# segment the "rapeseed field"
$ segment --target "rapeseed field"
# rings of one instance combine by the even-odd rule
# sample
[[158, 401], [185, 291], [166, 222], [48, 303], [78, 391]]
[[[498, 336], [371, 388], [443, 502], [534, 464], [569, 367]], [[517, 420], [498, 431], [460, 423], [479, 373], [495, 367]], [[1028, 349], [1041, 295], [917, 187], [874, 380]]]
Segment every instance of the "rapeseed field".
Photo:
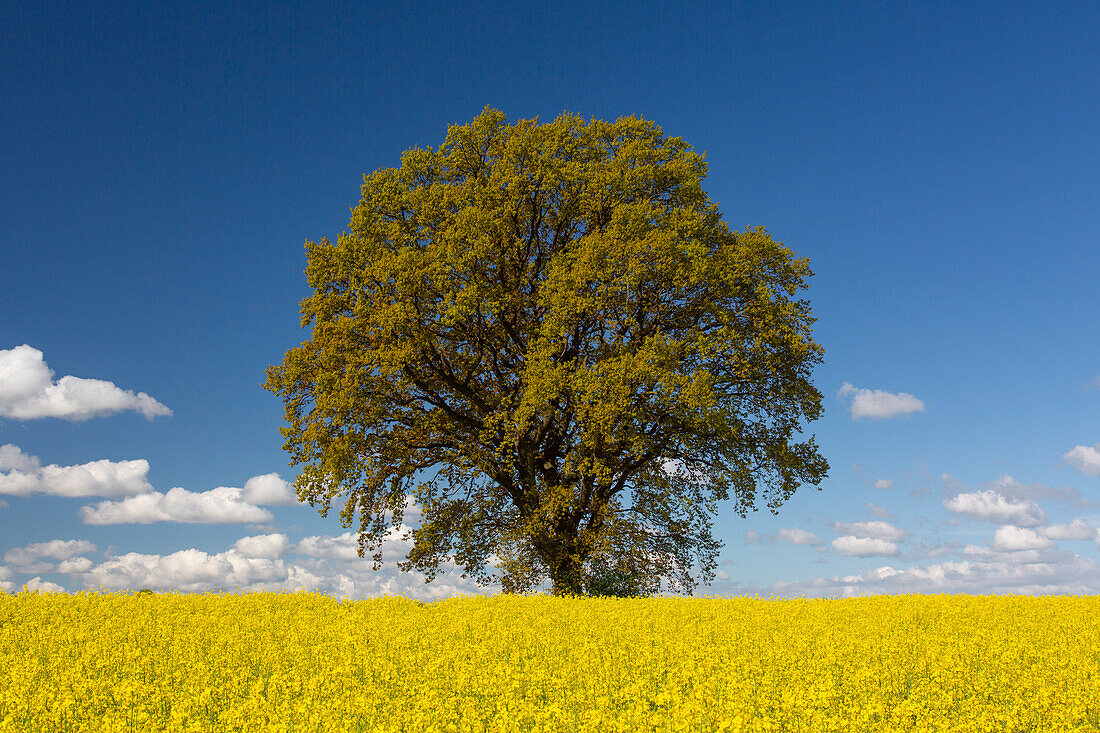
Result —
[[0, 595], [0, 731], [379, 731], [876, 731], [1100, 731], [1100, 600], [1089, 597], [891, 596], [840, 600], [680, 599], [578, 599], [532, 596], [467, 597], [424, 605], [397, 597], [345, 603], [315, 594], [47, 594]]

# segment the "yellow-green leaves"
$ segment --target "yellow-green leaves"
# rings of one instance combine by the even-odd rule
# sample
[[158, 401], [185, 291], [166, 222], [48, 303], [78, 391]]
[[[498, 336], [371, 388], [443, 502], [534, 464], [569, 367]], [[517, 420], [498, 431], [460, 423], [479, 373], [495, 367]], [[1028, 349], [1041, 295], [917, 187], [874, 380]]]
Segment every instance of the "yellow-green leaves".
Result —
[[303, 325], [312, 326], [311, 338], [269, 371], [266, 387], [283, 398], [287, 409], [286, 447], [295, 463], [306, 464], [299, 491], [323, 511], [335, 497], [345, 498], [344, 524], [357, 518], [364, 547], [377, 547], [389, 527], [400, 522], [406, 494], [414, 494], [424, 509], [407, 566], [431, 572], [450, 554], [470, 573], [486, 579], [488, 559], [498, 559], [513, 590], [549, 577], [562, 592], [575, 592], [589, 567], [614, 567], [690, 589], [694, 562], [708, 579], [718, 547], [709, 530], [717, 503], [732, 498], [739, 513], [751, 510], [759, 492], [774, 510], [802, 483], [818, 483], [828, 467], [811, 442], [793, 443], [803, 423], [820, 415], [821, 396], [808, 379], [822, 352], [812, 338], [809, 305], [796, 297], [812, 272], [761, 228], [732, 233], [702, 189], [706, 162], [679, 138], [667, 138], [655, 123], [631, 117], [608, 122], [564, 114], [544, 125], [529, 119], [509, 125], [501, 112], [488, 108], [471, 123], [450, 127], [442, 146], [407, 150], [398, 167], [367, 174], [347, 233], [307, 245], [310, 297], [302, 302]]

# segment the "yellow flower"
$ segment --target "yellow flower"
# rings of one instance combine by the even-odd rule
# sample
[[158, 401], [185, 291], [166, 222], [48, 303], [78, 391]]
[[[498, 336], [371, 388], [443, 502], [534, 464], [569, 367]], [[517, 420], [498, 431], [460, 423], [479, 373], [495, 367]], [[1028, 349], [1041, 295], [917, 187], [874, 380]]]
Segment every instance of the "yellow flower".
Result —
[[313, 594], [159, 595], [153, 597], [88, 593], [75, 595], [0, 595], [0, 733], [12, 731], [411, 731], [787, 731], [805, 733], [920, 731], [1100, 731], [1100, 599], [1085, 597], [896, 596], [834, 601], [660, 598], [621, 600], [502, 596], [455, 599], [422, 606], [398, 597], [342, 604]]

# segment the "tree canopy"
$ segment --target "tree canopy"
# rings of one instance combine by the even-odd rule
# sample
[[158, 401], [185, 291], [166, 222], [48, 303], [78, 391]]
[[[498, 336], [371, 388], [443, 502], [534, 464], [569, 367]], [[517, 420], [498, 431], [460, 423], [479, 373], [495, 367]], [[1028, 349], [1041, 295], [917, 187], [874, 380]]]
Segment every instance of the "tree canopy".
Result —
[[450, 561], [483, 584], [498, 578], [506, 591], [527, 591], [549, 579], [555, 593], [598, 592], [595, 574], [632, 579], [651, 592], [660, 586], [686, 592], [713, 579], [719, 548], [711, 527], [724, 501], [743, 517], [761, 501], [774, 513], [802, 484], [819, 484], [829, 468], [811, 436], [803, 440], [802, 425], [821, 416], [821, 394], [809, 380], [824, 351], [812, 338], [810, 304], [799, 296], [813, 272], [761, 227], [733, 232], [704, 191], [705, 157], [647, 120], [624, 116], [613, 123], [563, 114], [548, 124], [526, 119], [509, 125], [504, 114], [488, 107], [468, 125], [451, 126], [441, 147], [406, 150], [399, 166], [367, 174], [348, 229], [335, 241], [306, 242], [310, 296], [301, 302], [302, 324], [312, 335], [268, 370], [265, 386], [286, 403], [285, 447], [300, 470], [297, 494], [325, 515], [339, 498], [343, 526], [358, 525], [360, 553], [381, 562], [381, 542], [400, 527], [412, 501], [421, 508], [402, 570], [420, 570], [431, 580]]

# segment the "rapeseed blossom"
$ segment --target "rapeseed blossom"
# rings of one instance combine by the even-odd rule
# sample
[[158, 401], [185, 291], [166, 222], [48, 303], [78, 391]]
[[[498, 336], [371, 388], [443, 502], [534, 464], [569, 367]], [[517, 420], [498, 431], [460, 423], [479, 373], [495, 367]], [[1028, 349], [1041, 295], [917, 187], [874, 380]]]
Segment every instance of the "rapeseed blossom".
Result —
[[313, 594], [137, 595], [88, 593], [0, 595], [0, 731], [277, 731], [281, 732], [640, 731], [787, 731], [805, 733], [852, 731], [1100, 731], [1100, 600], [1089, 597], [893, 596], [838, 600], [782, 600], [695, 598], [604, 599], [505, 595], [451, 599], [427, 605], [397, 597], [350, 602]]

